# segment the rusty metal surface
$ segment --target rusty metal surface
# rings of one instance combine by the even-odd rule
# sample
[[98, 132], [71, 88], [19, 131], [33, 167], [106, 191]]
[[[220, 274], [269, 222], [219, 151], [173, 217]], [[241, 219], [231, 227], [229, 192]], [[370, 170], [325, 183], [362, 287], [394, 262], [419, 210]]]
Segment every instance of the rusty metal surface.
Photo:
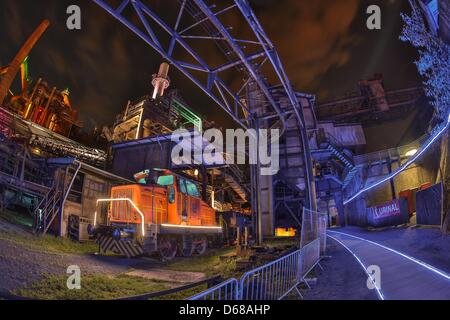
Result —
[[19, 70], [21, 65], [30, 52], [42, 35], [46, 30], [50, 24], [49, 20], [44, 20], [33, 33], [28, 39], [10, 64], [8, 69], [0, 83], [0, 105], [2, 105], [8, 93], [8, 91], [16, 75]]

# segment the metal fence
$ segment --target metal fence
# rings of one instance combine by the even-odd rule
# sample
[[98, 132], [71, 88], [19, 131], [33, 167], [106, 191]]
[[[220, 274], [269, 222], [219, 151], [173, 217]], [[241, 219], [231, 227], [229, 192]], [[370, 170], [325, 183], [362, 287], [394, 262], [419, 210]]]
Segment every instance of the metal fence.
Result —
[[321, 256], [324, 256], [326, 251], [326, 231], [328, 224], [328, 215], [320, 212], [314, 211], [304, 208], [302, 218], [301, 241], [300, 247], [302, 248], [311, 242], [317, 239], [320, 239], [320, 250]]
[[244, 274], [240, 281], [240, 300], [281, 300], [291, 292], [294, 290], [298, 290], [297, 287], [301, 279], [299, 276], [299, 269], [301, 257], [301, 249], [265, 265], [252, 270]]
[[307, 244], [303, 248], [269, 263], [249, 271], [243, 275], [239, 282], [233, 278], [194, 296], [191, 297], [187, 300], [280, 300], [284, 298], [294, 291], [302, 298], [301, 292], [298, 287], [302, 282], [309, 286], [305, 278], [319, 264], [321, 257], [320, 251], [321, 241], [318, 237], [317, 239]]
[[217, 300], [222, 301], [239, 300], [239, 292], [238, 288], [239, 284], [237, 279], [232, 278], [228, 280], [211, 288], [210, 288], [205, 291], [191, 297], [187, 300]]
[[318, 221], [318, 236], [320, 240], [320, 256], [322, 257], [326, 257], [327, 239], [328, 217], [328, 215], [324, 214], [319, 214]]
[[288, 296], [291, 292], [295, 291], [301, 298], [302, 296], [298, 286], [303, 283], [310, 287], [305, 278], [316, 266], [320, 266], [320, 260], [324, 256], [326, 249], [326, 233], [328, 222], [328, 215], [310, 210], [304, 208], [303, 215], [301, 238], [301, 248], [298, 250], [269, 263], [247, 272], [242, 276], [239, 282], [233, 278], [188, 299], [191, 300], [280, 300]]
[[301, 256], [300, 254], [301, 261], [299, 271], [299, 277], [300, 275], [299, 283], [304, 282], [308, 285], [306, 281], [305, 282], [305, 278], [320, 262], [321, 257], [320, 253], [321, 241], [319, 238], [304, 246], [301, 250]]
[[304, 246], [318, 238], [318, 216], [317, 212], [304, 208], [303, 211], [302, 216], [301, 237], [300, 248], [303, 248]]

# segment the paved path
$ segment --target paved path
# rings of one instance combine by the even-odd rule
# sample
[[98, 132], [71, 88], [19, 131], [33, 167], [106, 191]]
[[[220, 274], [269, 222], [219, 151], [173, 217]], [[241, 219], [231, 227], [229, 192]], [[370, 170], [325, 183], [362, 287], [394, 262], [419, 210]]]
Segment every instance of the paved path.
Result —
[[340, 243], [348, 250], [352, 253], [365, 270], [370, 266], [375, 265], [380, 267], [381, 273], [381, 284], [377, 285], [376, 291], [381, 299], [392, 300], [450, 300], [450, 275], [434, 267], [423, 262], [387, 247], [365, 239], [340, 232], [334, 231], [328, 231], [329, 236]]

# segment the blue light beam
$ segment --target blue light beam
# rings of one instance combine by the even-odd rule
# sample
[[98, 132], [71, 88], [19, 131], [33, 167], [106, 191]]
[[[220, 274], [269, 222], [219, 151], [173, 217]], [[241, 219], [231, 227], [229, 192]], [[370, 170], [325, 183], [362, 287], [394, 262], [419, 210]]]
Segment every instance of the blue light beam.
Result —
[[444, 127], [434, 134], [430, 140], [422, 146], [418, 152], [403, 165], [389, 175], [382, 179], [364, 188], [359, 191], [354, 195], [348, 199], [344, 201], [344, 205], [346, 205], [354, 200], [364, 193], [372, 189], [381, 185], [394, 178], [401, 173], [420, 158], [434, 143], [437, 140], [445, 133], [450, 126], [450, 114], [449, 114], [447, 122]]

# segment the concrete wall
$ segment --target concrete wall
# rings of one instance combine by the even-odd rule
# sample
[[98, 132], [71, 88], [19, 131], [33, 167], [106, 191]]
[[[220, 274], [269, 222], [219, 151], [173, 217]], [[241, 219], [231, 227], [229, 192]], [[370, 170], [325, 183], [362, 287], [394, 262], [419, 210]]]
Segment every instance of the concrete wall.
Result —
[[448, 132], [443, 138], [441, 142], [441, 148], [442, 152], [441, 153], [440, 166], [442, 170], [442, 174], [437, 181], [444, 183], [443, 205], [443, 224], [442, 231], [446, 233], [450, 231], [450, 187], [449, 189], [450, 183], [450, 160], [449, 156], [450, 156], [449, 152], [450, 148], [450, 138]]
[[[348, 204], [344, 206], [345, 225], [366, 226], [367, 224], [366, 207], [366, 200], [364, 196], [361, 196]], [[346, 199], [357, 192], [364, 183], [364, 172], [363, 168], [358, 168], [356, 173], [354, 177], [350, 182], [345, 188], [343, 194], [344, 199]]]
[[[430, 150], [429, 154], [416, 163], [412, 165], [393, 179], [394, 191], [395, 195], [393, 195], [391, 183], [387, 182], [371, 190], [349, 204], [345, 205], [345, 212], [347, 217], [348, 223], [352, 225], [365, 226], [367, 222], [366, 216], [366, 208], [382, 204], [399, 197], [399, 193], [406, 190], [416, 189], [420, 188], [423, 184], [429, 183], [434, 184], [438, 180], [439, 172], [439, 157], [440, 151], [438, 144], [434, 150]], [[386, 161], [374, 164], [366, 164], [361, 168], [359, 173], [345, 189], [346, 198], [356, 193], [356, 191], [361, 189], [361, 186], [368, 186], [375, 182], [379, 181], [389, 174], [389, 169]], [[395, 171], [400, 165], [399, 161], [391, 164], [391, 172]], [[402, 159], [403, 164], [407, 159]]]
[[341, 125], [337, 126], [330, 122], [323, 123], [319, 123], [318, 128], [324, 129], [325, 133], [329, 134], [333, 138], [335, 138], [338, 142], [344, 146], [349, 147], [355, 147], [362, 146], [366, 145], [366, 141], [364, 131], [361, 125]]
[[114, 157], [111, 170], [112, 173], [125, 178], [134, 180], [133, 175], [144, 170], [156, 168], [169, 169], [171, 168], [170, 152], [171, 152], [171, 142], [161, 142], [161, 146], [157, 142], [127, 147], [114, 150]]

